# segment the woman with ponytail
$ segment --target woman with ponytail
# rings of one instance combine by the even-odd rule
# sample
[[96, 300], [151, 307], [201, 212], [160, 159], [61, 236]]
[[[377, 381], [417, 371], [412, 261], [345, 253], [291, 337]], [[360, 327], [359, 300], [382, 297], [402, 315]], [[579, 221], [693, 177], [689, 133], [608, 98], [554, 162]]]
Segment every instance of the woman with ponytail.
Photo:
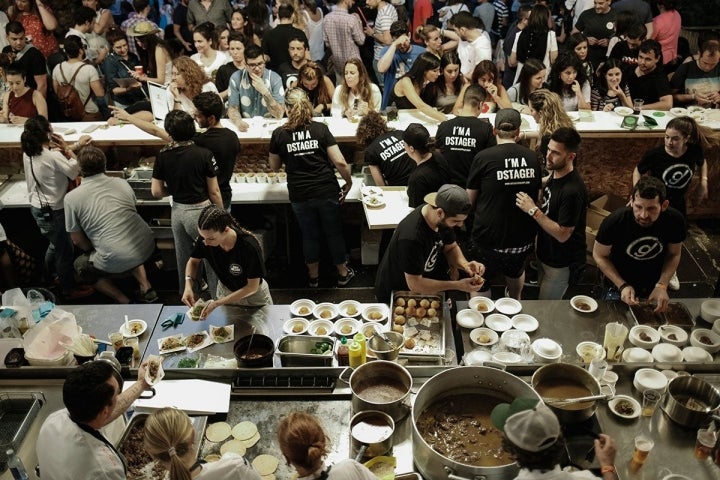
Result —
[[192, 423], [188, 415], [178, 409], [167, 407], [156, 411], [147, 418], [144, 428], [144, 446], [147, 453], [169, 471], [169, 480], [258, 480], [262, 479], [242, 456], [231, 454], [226, 454], [218, 461], [211, 463], [201, 463], [194, 453], [194, 443], [195, 431]]
[[262, 249], [256, 237], [249, 231], [240, 226], [231, 214], [224, 209], [214, 205], [209, 205], [200, 212], [197, 224], [199, 234], [192, 253], [185, 267], [185, 287], [182, 298], [183, 303], [192, 308], [196, 301], [193, 287], [204, 258], [218, 277], [215, 299], [211, 300], [202, 311], [200, 316], [203, 320], [216, 308], [223, 305], [260, 306], [273, 304], [267, 281], [263, 278], [266, 274]]
[[423, 204], [425, 195], [435, 192], [444, 184], [448, 182], [450, 175], [449, 165], [443, 156], [435, 150], [435, 143], [431, 139], [428, 130], [422, 125], [418, 123], [411, 123], [404, 132], [403, 137], [406, 153], [417, 165], [409, 177], [407, 193], [410, 207], [414, 208]]
[[[354, 271], [346, 265], [346, 251], [339, 208], [352, 186], [351, 172], [334, 138], [326, 124], [313, 121], [313, 107], [305, 91], [299, 88], [292, 88], [285, 94], [285, 103], [288, 119], [286, 124], [277, 128], [272, 134], [269, 152], [269, 164], [276, 171], [284, 164], [287, 175], [289, 199], [299, 224], [303, 241], [303, 250], [311, 287], [318, 287], [320, 254], [325, 239], [338, 275], [337, 285], [346, 286], [354, 275]], [[345, 183], [340, 188], [333, 167], [339, 172]]]
[[300, 412], [292, 412], [282, 419], [278, 427], [278, 440], [281, 451], [287, 462], [297, 471], [297, 475], [303, 480], [338, 480], [343, 479], [364, 480], [376, 480], [374, 474], [364, 466], [352, 459], [344, 459], [331, 466], [326, 465], [325, 460], [330, 451], [329, 438], [316, 418], [308, 413]]

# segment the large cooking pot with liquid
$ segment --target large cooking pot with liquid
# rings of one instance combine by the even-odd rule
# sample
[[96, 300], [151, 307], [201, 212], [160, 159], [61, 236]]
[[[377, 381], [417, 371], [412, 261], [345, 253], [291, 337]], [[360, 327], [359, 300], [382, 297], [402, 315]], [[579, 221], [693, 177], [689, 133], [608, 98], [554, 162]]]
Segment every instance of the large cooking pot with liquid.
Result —
[[407, 414], [409, 410], [408, 404], [412, 386], [412, 376], [406, 368], [394, 362], [382, 360], [377, 360], [363, 364], [354, 370], [350, 377], [349, 382], [352, 393], [352, 408], [354, 413], [370, 410], [380, 411], [390, 415], [396, 423], [402, 420]]
[[[416, 396], [412, 406], [412, 446], [415, 463], [423, 478], [430, 480], [451, 480], [472, 479], [480, 477], [490, 480], [512, 478], [520, 471], [517, 465], [506, 452], [505, 459], [497, 460], [489, 450], [485, 455], [475, 452], [476, 458], [463, 457], [456, 451], [445, 451], [445, 446], [460, 444], [451, 439], [444, 444], [433, 439], [441, 428], [433, 432], [428, 420], [434, 417], [442, 419], [444, 415], [455, 415], [474, 422], [477, 418], [486, 430], [483, 441], [491, 435], [498, 447], [503, 434], [494, 427], [490, 420], [490, 413], [497, 403], [510, 402], [516, 398], [532, 398], [540, 400], [538, 394], [526, 383], [514, 375], [494, 368], [478, 366], [468, 366], [448, 369], [434, 376], [421, 387]], [[467, 407], [478, 415], [471, 418], [465, 415], [463, 411]], [[448, 413], [436, 413], [438, 409], [446, 408]], [[448, 418], [448, 425], [452, 425], [454, 418]]]
[[[600, 386], [597, 380], [585, 369], [575, 365], [563, 363], [543, 365], [533, 374], [531, 382], [533, 387], [541, 397], [558, 398], [563, 399], [576, 398], [600, 394]], [[555, 413], [561, 424], [578, 423], [585, 421], [593, 415], [597, 408], [597, 401], [573, 403], [560, 408], [549, 403], [550, 409]]]

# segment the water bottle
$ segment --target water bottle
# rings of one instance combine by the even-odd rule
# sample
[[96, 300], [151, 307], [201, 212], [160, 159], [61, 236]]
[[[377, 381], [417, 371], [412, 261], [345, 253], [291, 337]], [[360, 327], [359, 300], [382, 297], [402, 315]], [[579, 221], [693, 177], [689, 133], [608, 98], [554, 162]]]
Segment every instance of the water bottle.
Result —
[[21, 459], [16, 455], [13, 449], [7, 449], [6, 454], [8, 459], [7, 462], [8, 467], [12, 475], [15, 480], [29, 480], [28, 474]]

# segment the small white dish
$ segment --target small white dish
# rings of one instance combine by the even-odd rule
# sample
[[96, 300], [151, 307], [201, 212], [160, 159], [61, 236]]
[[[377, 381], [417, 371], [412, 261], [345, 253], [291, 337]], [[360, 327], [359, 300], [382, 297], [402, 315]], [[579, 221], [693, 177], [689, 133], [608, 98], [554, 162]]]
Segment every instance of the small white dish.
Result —
[[690, 342], [691, 346], [702, 348], [711, 354], [714, 354], [720, 350], [720, 336], [711, 330], [703, 328], [699, 328], [692, 331], [690, 335]]
[[492, 355], [492, 360], [499, 363], [506, 364], [516, 364], [522, 362], [522, 358], [519, 354], [512, 352], [497, 352]]
[[476, 310], [479, 312], [484, 314], [492, 312], [495, 308], [495, 303], [490, 299], [486, 297], [480, 296], [470, 298], [468, 304], [470, 309]]
[[541, 363], [558, 361], [562, 355], [562, 349], [560, 345], [552, 339], [546, 338], [541, 338], [534, 341], [531, 346], [533, 353]]
[[679, 347], [683, 346], [687, 343], [688, 339], [688, 334], [682, 328], [672, 325], [662, 325], [658, 327], [658, 331], [661, 337], [662, 341]]
[[363, 310], [361, 315], [363, 320], [367, 322], [384, 322], [388, 317], [388, 307], [384, 305], [371, 305], [366, 307]]
[[384, 325], [378, 322], [368, 322], [363, 324], [359, 327], [359, 331], [362, 332], [364, 336], [368, 339], [375, 335], [375, 330], [382, 332], [384, 332], [387, 330]]
[[371, 195], [383, 196], [383, 189], [377, 186], [366, 186], [368, 185], [361, 187], [361, 194], [366, 196]]
[[317, 319], [333, 320], [337, 317], [339, 313], [337, 307], [332, 303], [324, 302], [316, 305], [313, 311], [313, 316]]
[[571, 120], [575, 122], [579, 120], [580, 119], [580, 115], [579, 112], [573, 111], [569, 112], [566, 112], [568, 116]]
[[638, 401], [631, 397], [626, 395], [617, 395], [608, 402], [608, 407], [612, 413], [620, 418], [628, 420], [638, 418], [641, 413], [641, 406]]
[[683, 358], [681, 349], [674, 345], [665, 343], [661, 343], [653, 347], [652, 352], [652, 357], [658, 362], [681, 362]]
[[688, 110], [684, 108], [678, 107], [673, 107], [675, 108], [671, 108], [669, 112], [673, 115], [677, 117], [678, 116], [687, 116], [688, 114]]
[[633, 109], [628, 107], [623, 106], [619, 106], [613, 109], [613, 111], [617, 114], [623, 117], [634, 114], [633, 113]]
[[293, 302], [290, 306], [290, 310], [291, 314], [295, 317], [306, 317], [311, 316], [316, 306], [315, 302], [311, 300], [307, 299], [300, 299]]
[[584, 363], [590, 363], [594, 359], [604, 359], [606, 355], [605, 349], [599, 344], [595, 342], [587, 341], [583, 341], [578, 344], [576, 348], [577, 353]]
[[647, 390], [657, 390], [661, 392], [665, 391], [668, 382], [667, 377], [657, 370], [649, 368], [642, 368], [637, 370], [634, 376], [633, 384], [640, 393], [643, 393]]
[[707, 351], [699, 347], [692, 346], [686, 347], [682, 350], [683, 360], [689, 363], [712, 363], [713, 359], [712, 355]]
[[347, 338], [354, 336], [358, 332], [359, 324], [360, 322], [352, 318], [341, 318], [334, 323], [334, 333], [339, 337], [345, 336]]
[[482, 349], [475, 349], [467, 352], [463, 358], [463, 362], [465, 366], [482, 366], [486, 362], [492, 360], [492, 354], [488, 350]]
[[125, 323], [123, 323], [119, 330], [123, 337], [128, 338], [133, 338], [139, 336], [147, 330], [147, 324], [144, 320], [140, 319], [132, 319], [128, 321], [128, 325], [130, 326], [130, 330], [127, 329]]
[[512, 323], [513, 327], [519, 330], [526, 332], [532, 332], [538, 329], [539, 324], [538, 320], [534, 317], [530, 315], [526, 314], [517, 314], [511, 318]]
[[573, 309], [581, 313], [591, 313], [596, 311], [598, 307], [597, 301], [591, 297], [583, 295], [578, 295], [571, 298], [570, 302]]
[[712, 331], [719, 335], [720, 335], [720, 317], [713, 322], [713, 324]]
[[317, 319], [310, 322], [308, 326], [307, 332], [311, 335], [316, 336], [329, 336], [333, 333], [334, 329], [334, 325], [331, 321], [323, 319]]
[[489, 328], [483, 327], [473, 329], [470, 333], [470, 338], [473, 343], [479, 346], [489, 346], [493, 345], [498, 342], [499, 338], [498, 334], [493, 330]]
[[518, 350], [530, 344], [530, 340], [529, 336], [526, 332], [519, 330], [514, 329], [510, 329], [503, 332], [500, 337], [501, 343], [510, 349]]
[[459, 325], [465, 328], [471, 329], [481, 327], [484, 322], [484, 316], [476, 310], [470, 309], [463, 309], [458, 312], [456, 316], [456, 320]]
[[338, 304], [338, 310], [341, 316], [346, 317], [357, 317], [361, 315], [362, 311], [362, 307], [360, 303], [354, 300], [346, 300]]
[[630, 329], [629, 336], [629, 341], [638, 348], [650, 349], [659, 343], [661, 337], [658, 331], [651, 327], [646, 325], [636, 325]]
[[[668, 369], [666, 369], [661, 371], [662, 374], [665, 375], [668, 380], [669, 381], [679, 376], [678, 372]], [[695, 348], [693, 347], [687, 347], [690, 348]]]
[[304, 318], [292, 318], [283, 323], [283, 330], [286, 334], [295, 335], [300, 335], [306, 333], [310, 322]]
[[622, 361], [629, 363], [649, 363], [653, 362], [653, 355], [648, 351], [642, 348], [637, 347], [633, 347], [627, 349], [623, 351], [622, 356]]
[[507, 297], [503, 297], [495, 301], [495, 309], [499, 312], [506, 315], [514, 315], [520, 313], [522, 309], [522, 305], [518, 300], [511, 298]]
[[488, 315], [485, 319], [485, 325], [489, 328], [497, 332], [503, 332], [512, 328], [512, 320], [508, 316], [501, 314], [496, 313]]
[[720, 318], [720, 299], [708, 299], [701, 304], [700, 315], [703, 320], [711, 324], [716, 319]]
[[363, 196], [362, 201], [367, 207], [372, 208], [380, 208], [385, 206], [386, 204], [385, 200], [383, 196], [375, 195], [369, 195], [367, 196]]
[[694, 105], [693, 106], [689, 106], [687, 109], [687, 113], [689, 114], [698, 113], [702, 113], [706, 112], [706, 108], [700, 106]]

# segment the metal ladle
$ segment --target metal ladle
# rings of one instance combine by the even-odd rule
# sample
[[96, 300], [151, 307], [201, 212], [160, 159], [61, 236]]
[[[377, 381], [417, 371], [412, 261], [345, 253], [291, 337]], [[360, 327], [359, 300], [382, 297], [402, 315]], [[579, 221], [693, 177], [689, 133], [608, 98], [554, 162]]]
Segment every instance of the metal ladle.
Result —
[[596, 395], [593, 395], [581, 397], [571, 398], [543, 397], [543, 401], [547, 404], [556, 407], [561, 407], [569, 405], [576, 403], [586, 402], [598, 400], [603, 400], [611, 396], [607, 394], [600, 394]]

